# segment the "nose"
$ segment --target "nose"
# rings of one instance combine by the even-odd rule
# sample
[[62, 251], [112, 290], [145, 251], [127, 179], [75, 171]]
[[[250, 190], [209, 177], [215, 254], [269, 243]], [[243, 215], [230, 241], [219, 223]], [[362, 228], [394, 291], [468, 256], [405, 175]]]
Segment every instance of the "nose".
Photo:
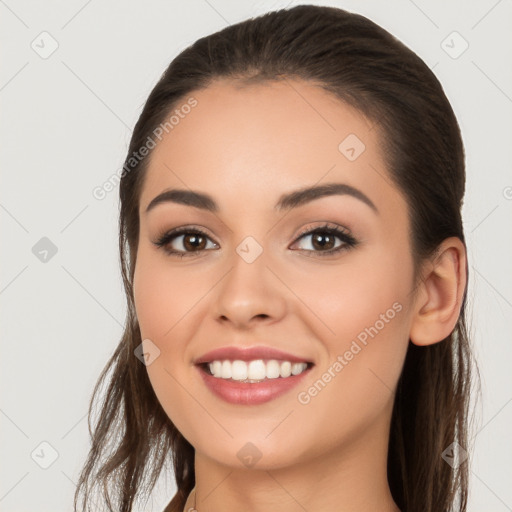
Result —
[[246, 329], [255, 324], [278, 322], [286, 313], [286, 298], [287, 288], [279, 278], [276, 270], [269, 267], [263, 252], [255, 261], [246, 260], [236, 253], [233, 257], [231, 268], [216, 288], [214, 306], [214, 314], [217, 321], [221, 323], [229, 323], [239, 329]]

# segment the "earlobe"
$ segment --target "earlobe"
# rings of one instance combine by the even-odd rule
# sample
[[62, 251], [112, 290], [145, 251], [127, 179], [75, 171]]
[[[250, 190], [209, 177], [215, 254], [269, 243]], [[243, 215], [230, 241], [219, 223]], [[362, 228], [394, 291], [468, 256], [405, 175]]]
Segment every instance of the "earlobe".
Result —
[[456, 326], [460, 313], [466, 282], [466, 250], [462, 241], [456, 237], [450, 237], [443, 241], [424, 274], [416, 299], [410, 333], [410, 341], [416, 345], [425, 346], [439, 342], [449, 336]]

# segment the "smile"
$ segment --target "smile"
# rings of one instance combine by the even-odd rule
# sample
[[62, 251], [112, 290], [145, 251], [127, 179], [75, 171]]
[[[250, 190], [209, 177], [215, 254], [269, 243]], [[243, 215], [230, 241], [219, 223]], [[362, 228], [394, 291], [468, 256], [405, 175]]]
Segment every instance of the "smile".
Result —
[[245, 361], [215, 360], [209, 363], [203, 363], [196, 366], [200, 372], [203, 381], [212, 393], [227, 402], [242, 405], [258, 405], [277, 398], [297, 385], [313, 367], [313, 363], [270, 360], [260, 360]]

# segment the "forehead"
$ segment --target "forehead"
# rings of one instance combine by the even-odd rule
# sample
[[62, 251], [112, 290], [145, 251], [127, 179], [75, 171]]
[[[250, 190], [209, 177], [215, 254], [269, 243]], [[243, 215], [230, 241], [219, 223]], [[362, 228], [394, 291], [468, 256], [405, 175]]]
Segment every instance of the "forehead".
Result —
[[[140, 207], [142, 212], [152, 198], [167, 188], [188, 188], [207, 192], [221, 200], [228, 199], [236, 209], [273, 203], [283, 192], [327, 181], [344, 183], [362, 189], [378, 203], [385, 184], [389, 185], [379, 145], [379, 134], [376, 126], [359, 112], [320, 87], [298, 80], [289, 80], [242, 86], [237, 82], [222, 80], [214, 83], [205, 89], [193, 92], [174, 107], [175, 121], [152, 151], [141, 195]], [[195, 107], [179, 110], [192, 96], [196, 102]]]

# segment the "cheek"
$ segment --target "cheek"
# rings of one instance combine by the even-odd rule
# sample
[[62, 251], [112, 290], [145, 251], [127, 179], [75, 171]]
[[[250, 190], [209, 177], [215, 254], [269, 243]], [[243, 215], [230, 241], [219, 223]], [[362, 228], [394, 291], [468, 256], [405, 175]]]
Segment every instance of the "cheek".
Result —
[[343, 349], [348, 340], [352, 340], [360, 334], [363, 340], [365, 331], [377, 323], [380, 338], [390, 337], [392, 331], [391, 324], [400, 324], [405, 314], [398, 314], [397, 309], [404, 309], [410, 285], [412, 266], [408, 259], [407, 254], [381, 249], [356, 255], [344, 264], [319, 268], [308, 277], [306, 272], [302, 273], [307, 277], [294, 280], [294, 290], [299, 297], [304, 297], [308, 307], [316, 319], [314, 325], [320, 339], [326, 340], [326, 345], [332, 349]]
[[165, 264], [165, 259], [150, 253], [148, 249], [140, 248], [134, 275], [133, 289], [134, 293], [134, 300], [142, 338], [148, 338], [161, 343], [172, 335], [173, 328], [192, 306], [197, 299], [193, 292], [194, 288], [190, 282], [186, 283], [183, 272], [173, 271], [170, 266]]
[[[146, 367], [150, 382], [159, 402], [172, 422], [180, 429], [182, 416], [187, 404], [177, 382], [182, 380], [176, 372], [182, 365], [178, 364], [181, 360], [183, 351], [175, 344], [176, 340], [173, 326], [178, 322], [179, 303], [183, 303], [183, 292], [176, 293], [176, 283], [172, 283], [169, 275], [156, 262], [145, 255], [143, 250], [139, 250], [133, 284], [134, 302], [144, 350], [158, 354]], [[173, 343], [168, 342], [173, 339]]]
[[[323, 424], [321, 428], [330, 432], [326, 439], [340, 438], [363, 430], [380, 416], [384, 408], [389, 407], [394, 395], [394, 388], [399, 378], [408, 345], [408, 332], [407, 297], [412, 266], [406, 255], [402, 257], [389, 251], [362, 258], [352, 265], [334, 267], [321, 279], [304, 281], [302, 290], [297, 293], [308, 297], [308, 306], [323, 322], [314, 322], [317, 337], [323, 340], [327, 354], [316, 374], [301, 390], [300, 402], [313, 418], [323, 418], [330, 417], [333, 421], [329, 425]], [[311, 434], [321, 426], [310, 422]]]

